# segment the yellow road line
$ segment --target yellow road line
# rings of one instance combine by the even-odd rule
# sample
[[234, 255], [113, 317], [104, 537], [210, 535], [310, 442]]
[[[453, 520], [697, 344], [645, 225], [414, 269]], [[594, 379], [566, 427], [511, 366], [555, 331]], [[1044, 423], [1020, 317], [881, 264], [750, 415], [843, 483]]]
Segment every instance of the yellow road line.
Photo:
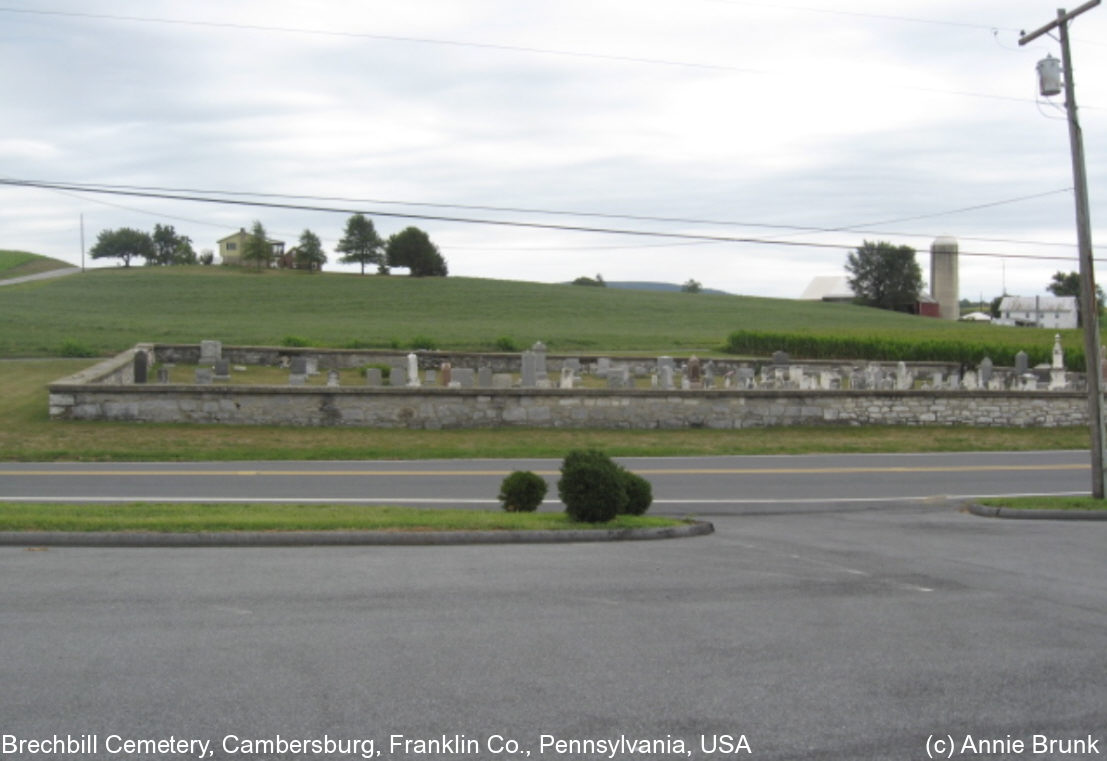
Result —
[[[427, 470], [405, 469], [379, 470], [224, 470], [202, 469], [172, 470], [99, 470], [69, 469], [59, 470], [27, 469], [23, 470], [0, 470], [0, 478], [15, 476], [55, 476], [106, 477], [178, 476], [199, 477], [227, 476], [248, 477], [276, 476], [285, 477], [362, 477], [385, 476], [432, 477], [486, 476], [503, 476], [511, 471], [506, 469], [482, 470]], [[891, 473], [952, 473], [1038, 471], [1081, 471], [1090, 469], [1089, 464], [1054, 464], [1032, 465], [1016, 465], [912, 466], [753, 468], [647, 468], [635, 469], [636, 474], [647, 475], [837, 475]], [[533, 472], [545, 476], [557, 476], [560, 470], [539, 470]]]

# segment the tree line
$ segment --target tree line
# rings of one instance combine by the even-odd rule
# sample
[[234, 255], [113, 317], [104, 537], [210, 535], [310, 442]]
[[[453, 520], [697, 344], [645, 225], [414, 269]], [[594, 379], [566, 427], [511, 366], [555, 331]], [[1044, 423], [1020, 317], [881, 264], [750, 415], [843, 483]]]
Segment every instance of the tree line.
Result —
[[[849, 276], [846, 280], [856, 296], [855, 303], [885, 309], [907, 311], [917, 302], [923, 289], [922, 271], [915, 258], [917, 252], [909, 246], [896, 246], [890, 243], [864, 241], [860, 247], [848, 255], [845, 267]], [[1078, 272], [1065, 273], [1058, 270], [1045, 289], [1056, 296], [1076, 296], [1078, 307], [1081, 297], [1081, 278]], [[1102, 288], [1096, 284], [1097, 312], [1103, 316], [1105, 297]], [[999, 306], [1004, 296], [998, 296], [989, 304], [992, 317], [1000, 317]]]
[[[411, 226], [383, 240], [377, 233], [372, 221], [360, 213], [349, 217], [342, 237], [335, 249], [342, 263], [360, 264], [363, 276], [367, 265], [376, 265], [378, 274], [388, 275], [393, 267], [407, 268], [413, 277], [447, 276], [447, 265], [438, 248], [424, 230]], [[177, 234], [173, 226], [156, 224], [153, 234], [126, 227], [101, 231], [89, 254], [93, 259], [114, 258], [122, 260], [125, 267], [129, 267], [132, 259], [144, 259], [148, 266], [211, 264], [214, 256], [207, 250], [198, 257], [189, 237]], [[319, 237], [309, 229], [305, 229], [294, 247], [278, 258], [262, 223], [255, 220], [243, 244], [241, 259], [259, 270], [273, 266], [301, 269], [311, 272], [320, 271], [328, 259]]]

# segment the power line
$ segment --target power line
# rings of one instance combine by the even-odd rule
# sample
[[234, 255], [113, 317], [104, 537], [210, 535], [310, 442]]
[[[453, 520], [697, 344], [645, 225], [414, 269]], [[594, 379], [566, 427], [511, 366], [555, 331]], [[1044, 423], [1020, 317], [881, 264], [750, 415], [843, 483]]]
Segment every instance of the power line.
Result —
[[[1071, 187], [1052, 190], [925, 214], [845, 226], [825, 227], [802, 225], [712, 219], [533, 208], [368, 198], [354, 198], [338, 196], [300, 195], [241, 191], [116, 184], [59, 182], [66, 186], [164, 193], [181, 193], [207, 196], [265, 198], [289, 200], [418, 207], [519, 214], [533, 214], [676, 224], [776, 229], [810, 234], [839, 232], [917, 238], [935, 238], [935, 233], [894, 232], [866, 229], [874, 225], [892, 224], [939, 217], [1034, 200], [1071, 191]], [[1001, 238], [957, 236], [963, 240], [1074, 248], [1076, 244]]]
[[[374, 216], [505, 227], [681, 240], [770, 245], [777, 246], [839, 250], [854, 250], [855, 244], [829, 243], [740, 236], [709, 235], [705, 234], [598, 227], [532, 222], [385, 211], [360, 208], [319, 206], [281, 202], [198, 196], [179, 193], [127, 190], [60, 183], [50, 183], [27, 180], [0, 179], [0, 185], [171, 200], [264, 208], [331, 213], [354, 214], [360, 213]], [[1075, 257], [982, 252], [958, 252], [962, 256], [985, 257], [1011, 259], [1055, 260], [1071, 261]]]

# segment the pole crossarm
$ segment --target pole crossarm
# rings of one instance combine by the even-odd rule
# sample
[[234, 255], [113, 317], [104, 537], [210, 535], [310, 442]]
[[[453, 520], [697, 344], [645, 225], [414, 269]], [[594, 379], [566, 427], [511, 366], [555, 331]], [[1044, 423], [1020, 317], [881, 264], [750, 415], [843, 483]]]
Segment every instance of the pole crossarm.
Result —
[[1059, 12], [1058, 18], [1032, 32], [1023, 35], [1019, 40], [1019, 45], [1022, 46], [1032, 41], [1076, 17], [1086, 11], [1101, 4], [1102, 0], [1090, 0], [1069, 13]]

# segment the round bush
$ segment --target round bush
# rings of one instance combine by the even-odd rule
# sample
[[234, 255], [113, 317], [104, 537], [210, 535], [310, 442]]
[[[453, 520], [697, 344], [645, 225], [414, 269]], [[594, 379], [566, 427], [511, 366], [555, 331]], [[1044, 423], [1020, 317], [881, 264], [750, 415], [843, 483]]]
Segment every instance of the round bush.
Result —
[[626, 508], [628, 496], [619, 467], [606, 456], [595, 450], [574, 450], [565, 457], [561, 470], [562, 475], [558, 485], [558, 493], [570, 517], [576, 521], [593, 523], [608, 522]]
[[649, 481], [642, 477], [622, 468], [621, 473], [623, 484], [628, 496], [628, 500], [623, 512], [630, 515], [641, 515], [645, 513], [652, 503], [652, 487]]
[[547, 491], [547, 483], [543, 478], [530, 471], [516, 471], [506, 476], [501, 485], [499, 496], [503, 509], [510, 512], [528, 512], [536, 510], [543, 500]]

